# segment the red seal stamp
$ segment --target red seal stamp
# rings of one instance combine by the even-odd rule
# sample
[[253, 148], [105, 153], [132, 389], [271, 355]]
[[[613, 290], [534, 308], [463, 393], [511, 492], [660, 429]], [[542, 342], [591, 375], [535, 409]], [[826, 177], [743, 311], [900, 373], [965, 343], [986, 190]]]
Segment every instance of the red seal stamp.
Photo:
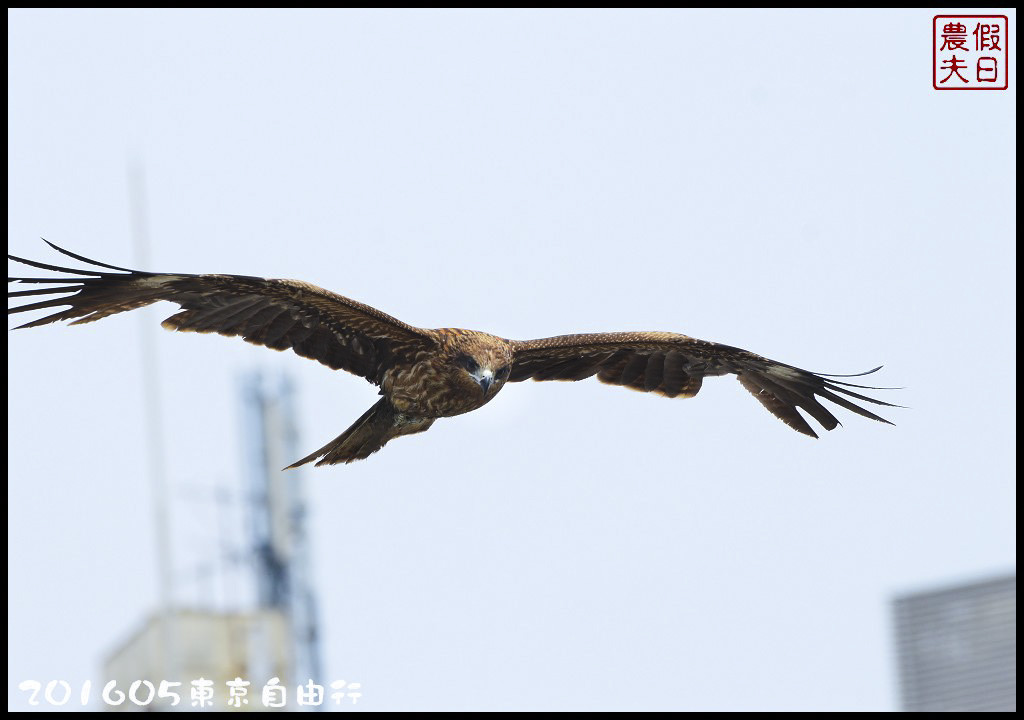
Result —
[[938, 90], [1004, 90], [1008, 88], [1008, 17], [1004, 15], [938, 15], [933, 18], [933, 87]]

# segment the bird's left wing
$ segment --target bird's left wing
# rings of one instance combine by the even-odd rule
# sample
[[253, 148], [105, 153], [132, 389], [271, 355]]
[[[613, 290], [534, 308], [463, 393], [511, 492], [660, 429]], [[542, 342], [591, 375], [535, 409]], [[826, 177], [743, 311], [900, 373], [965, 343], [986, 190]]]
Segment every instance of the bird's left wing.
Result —
[[292, 349], [298, 355], [313, 359], [331, 368], [346, 370], [377, 384], [395, 359], [435, 345], [432, 332], [410, 326], [374, 308], [301, 281], [229, 275], [160, 274], [130, 270], [91, 260], [48, 243], [61, 253], [105, 271], [72, 269], [9, 256], [11, 260], [37, 268], [75, 276], [68, 278], [9, 277], [9, 282], [41, 286], [31, 290], [9, 291], [9, 298], [44, 295], [61, 296], [10, 308], [9, 314], [66, 306], [70, 307], [19, 326], [26, 328], [68, 319], [79, 325], [164, 300], [179, 304], [182, 310], [162, 322], [166, 329], [240, 336], [248, 342], [278, 350]]
[[829, 431], [840, 423], [817, 398], [823, 398], [864, 417], [892, 424], [846, 398], [851, 397], [865, 402], [892, 407], [897, 406], [859, 394], [848, 388], [879, 389], [839, 381], [827, 376], [777, 362], [738, 348], [667, 332], [629, 332], [569, 335], [526, 341], [513, 341], [513, 364], [508, 381], [517, 382], [529, 379], [578, 381], [596, 375], [601, 382], [671, 397], [693, 397], [700, 389], [704, 377], [731, 374], [773, 414], [795, 430], [813, 437], [818, 436], [796, 408], [802, 409]]

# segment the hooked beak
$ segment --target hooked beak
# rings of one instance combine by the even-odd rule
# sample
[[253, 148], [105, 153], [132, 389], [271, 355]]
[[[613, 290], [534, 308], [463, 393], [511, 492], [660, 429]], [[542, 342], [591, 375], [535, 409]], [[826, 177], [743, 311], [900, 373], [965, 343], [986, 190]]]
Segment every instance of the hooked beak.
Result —
[[494, 376], [491, 370], [488, 369], [483, 371], [480, 375], [474, 376], [478, 383], [482, 387], [482, 392], [486, 395], [494, 380]]

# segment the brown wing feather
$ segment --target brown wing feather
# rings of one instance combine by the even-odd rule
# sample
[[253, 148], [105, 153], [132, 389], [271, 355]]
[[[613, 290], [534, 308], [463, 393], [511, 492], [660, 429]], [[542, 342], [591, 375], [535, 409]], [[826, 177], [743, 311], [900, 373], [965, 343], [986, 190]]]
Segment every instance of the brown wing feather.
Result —
[[335, 369], [343, 369], [379, 384], [383, 373], [398, 358], [435, 345], [431, 331], [415, 328], [371, 307], [304, 282], [231, 275], [158, 274], [118, 268], [76, 255], [51, 244], [55, 249], [85, 263], [119, 272], [71, 269], [8, 256], [11, 260], [41, 269], [76, 275], [70, 278], [8, 278], [10, 282], [61, 286], [9, 293], [9, 298], [31, 295], [61, 294], [53, 298], [10, 308], [9, 314], [67, 306], [68, 308], [19, 326], [32, 327], [69, 319], [72, 324], [86, 323], [163, 300], [177, 303], [182, 309], [162, 322], [163, 327], [174, 330], [240, 336], [248, 342], [278, 350], [288, 349]]
[[580, 380], [596, 375], [601, 382], [671, 397], [692, 397], [698, 393], [704, 377], [731, 374], [773, 414], [795, 430], [813, 437], [818, 436], [797, 409], [802, 410], [829, 431], [840, 423], [817, 398], [823, 398], [864, 417], [889, 424], [886, 420], [841, 396], [845, 395], [865, 402], [891, 407], [897, 406], [850, 391], [850, 387], [865, 388], [774, 361], [741, 349], [673, 333], [654, 332], [568, 335], [528, 341], [512, 341], [514, 359], [509, 381], [540, 380]]

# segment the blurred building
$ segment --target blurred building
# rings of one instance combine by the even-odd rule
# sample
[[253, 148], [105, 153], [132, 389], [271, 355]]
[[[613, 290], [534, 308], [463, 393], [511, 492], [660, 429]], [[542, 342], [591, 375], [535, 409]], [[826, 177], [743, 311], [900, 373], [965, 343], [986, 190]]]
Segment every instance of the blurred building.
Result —
[[[214, 508], [219, 520], [238, 518], [237, 539], [219, 548], [210, 543], [206, 554], [221, 556], [212, 566], [237, 593], [234, 602], [181, 602], [176, 573], [172, 573], [171, 602], [157, 611], [109, 655], [103, 669], [104, 688], [99, 688], [104, 709], [116, 711], [266, 710], [319, 710], [331, 689], [319, 686], [320, 666], [314, 589], [309, 570], [310, 562], [302, 474], [280, 470], [297, 456], [292, 384], [285, 378], [269, 384], [257, 373], [245, 379], [242, 389], [245, 453], [241, 486], [228, 496], [216, 491], [211, 497], [233, 497]], [[306, 701], [299, 688], [306, 685], [322, 702]]]
[[975, 583], [901, 596], [895, 600], [895, 619], [902, 702], [904, 711], [1016, 711], [1016, 583], [1015, 574]]
[[[201, 679], [210, 682], [209, 710], [229, 710], [228, 683], [240, 678], [250, 683], [238, 700], [239, 709], [262, 709], [262, 689], [273, 677], [290, 679], [289, 626], [287, 617], [278, 610], [218, 613], [195, 610], [181, 610], [168, 615], [155, 615], [109, 656], [104, 669], [103, 681], [115, 683], [107, 693], [114, 703], [105, 703], [106, 709], [114, 711], [167, 710], [194, 710], [191, 681]], [[178, 679], [179, 685], [163, 685], [168, 679]], [[172, 648], [165, 645], [168, 636], [173, 638]]]

